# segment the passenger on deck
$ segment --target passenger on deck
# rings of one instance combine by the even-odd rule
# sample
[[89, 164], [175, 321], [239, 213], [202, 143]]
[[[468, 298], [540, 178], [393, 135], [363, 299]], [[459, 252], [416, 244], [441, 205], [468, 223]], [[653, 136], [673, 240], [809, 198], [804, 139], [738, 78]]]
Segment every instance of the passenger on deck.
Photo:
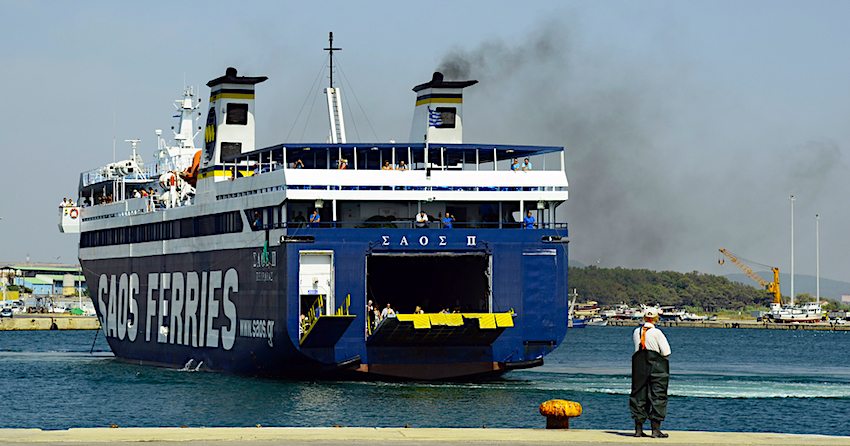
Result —
[[62, 202], [59, 205], [60, 209], [61, 208], [68, 206], [67, 198], [63, 198]]
[[444, 230], [445, 229], [453, 229], [452, 224], [454, 220], [450, 213], [446, 212], [445, 216], [442, 220]]
[[532, 211], [528, 210], [530, 211], [527, 211], [527, 215], [523, 220], [523, 225], [524, 229], [534, 229], [536, 220], [535, 219], [532, 215]]
[[254, 221], [253, 219], [252, 225], [254, 229], [260, 229], [262, 225], [262, 222], [261, 217], [259, 212], [255, 212], [254, 217]]
[[515, 158], [512, 160], [511, 169], [513, 171], [518, 171], [520, 168], [520, 166], [517, 158]]
[[425, 211], [420, 211], [420, 212], [416, 217], [416, 227], [419, 228], [428, 228], [428, 217]]
[[141, 197], [147, 197], [148, 195], [147, 191], [143, 188], [142, 187], [140, 194]]
[[347, 169], [347, 160], [345, 159], [340, 159], [338, 162], [338, 168], [339, 170], [343, 170]]
[[299, 335], [303, 335], [306, 331], [308, 327], [306, 315], [302, 314], [301, 313], [299, 320]]
[[381, 170], [394, 170], [389, 161], [385, 161], [383, 166], [382, 166]]
[[260, 174], [260, 167], [259, 163], [257, 163], [253, 165], [253, 175], [257, 175]]
[[532, 165], [527, 157], [526, 159], [525, 157], [521, 170], [524, 171], [531, 171], [532, 169]]
[[310, 216], [309, 220], [312, 228], [318, 228], [321, 220], [317, 209], [313, 211], [313, 212]]
[[392, 307], [390, 303], [387, 303], [386, 307], [382, 310], [381, 315], [381, 319], [384, 319], [391, 315], [395, 315], [395, 312]]
[[401, 160], [398, 165], [397, 169], [395, 170], [400, 170], [404, 171], [408, 170], [404, 160]]
[[294, 217], [294, 222], [298, 223], [298, 227], [302, 227], [305, 222], [306, 224], [306, 219], [303, 215], [303, 211], [298, 211], [298, 215]]
[[420, 306], [416, 306], [414, 312], [414, 314], [424, 314], [425, 312]]
[[304, 167], [304, 165], [301, 159], [300, 158], [295, 162], [294, 167], [296, 169], [303, 169]]

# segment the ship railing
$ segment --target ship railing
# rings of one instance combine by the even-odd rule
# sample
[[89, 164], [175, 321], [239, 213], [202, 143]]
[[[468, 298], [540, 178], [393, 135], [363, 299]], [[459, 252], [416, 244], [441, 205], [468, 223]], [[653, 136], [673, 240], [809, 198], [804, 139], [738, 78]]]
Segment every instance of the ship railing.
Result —
[[[300, 340], [303, 340], [309, 332], [311, 328], [324, 313], [324, 298], [320, 295], [311, 307], [300, 317], [299, 324]], [[342, 305], [336, 311], [336, 315], [348, 315], [350, 304], [350, 294], [347, 299], [345, 299]]]
[[165, 204], [156, 197], [129, 198], [122, 200], [98, 203], [93, 206], [86, 206], [82, 221], [87, 222], [109, 218], [130, 216], [151, 213], [164, 209]]
[[515, 158], [521, 166], [527, 157], [534, 170], [564, 171], [563, 147], [549, 146], [486, 145], [466, 144], [410, 144], [402, 145], [392, 143], [388, 144], [346, 144], [342, 145], [320, 144], [298, 145], [279, 145], [241, 154], [223, 157], [222, 162], [226, 165], [238, 169], [247, 165], [262, 172], [280, 169], [312, 169], [381, 170], [388, 164], [393, 169], [433, 171], [512, 171]]
[[410, 172], [396, 171], [348, 171], [289, 169], [266, 174], [254, 174], [225, 183], [230, 187], [222, 187], [216, 196], [217, 200], [231, 199], [258, 194], [286, 192], [287, 196], [294, 200], [324, 199], [361, 200], [368, 196], [374, 199], [387, 199], [391, 196], [404, 197], [408, 199], [437, 201], [468, 200], [474, 196], [490, 196], [489, 201], [498, 200], [497, 196], [519, 201], [539, 201], [558, 202], [565, 201], [568, 196], [568, 181], [564, 172], [550, 171], [527, 172], [493, 171], [432, 172], [429, 176], [423, 171]]
[[80, 184], [83, 188], [96, 184], [109, 181], [114, 181], [123, 179], [136, 180], [149, 180], [153, 178], [157, 175], [157, 165], [155, 164], [142, 166], [140, 170], [130, 175], [123, 176], [119, 175], [103, 175], [103, 168], [97, 168], [81, 173]]
[[[406, 220], [393, 220], [389, 221], [345, 221], [312, 223], [299, 221], [292, 221], [270, 224], [252, 225], [252, 229], [256, 230], [277, 229], [297, 229], [301, 228], [320, 229], [437, 229], [443, 229], [444, 225], [438, 221], [431, 221], [424, 223]], [[522, 223], [516, 222], [476, 222], [452, 221], [452, 229], [522, 229]], [[552, 222], [534, 223], [534, 229], [549, 229], [564, 230], [568, 229], [568, 223]]]

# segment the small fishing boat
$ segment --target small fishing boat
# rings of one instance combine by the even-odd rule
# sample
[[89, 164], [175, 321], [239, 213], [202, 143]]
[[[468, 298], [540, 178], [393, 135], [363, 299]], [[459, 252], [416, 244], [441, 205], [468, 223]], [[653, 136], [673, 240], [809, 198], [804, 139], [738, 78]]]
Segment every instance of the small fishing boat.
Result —
[[586, 324], [586, 325], [591, 326], [605, 326], [609, 323], [608, 322], [607, 320], [602, 318], [603, 317], [596, 317], [589, 319]]

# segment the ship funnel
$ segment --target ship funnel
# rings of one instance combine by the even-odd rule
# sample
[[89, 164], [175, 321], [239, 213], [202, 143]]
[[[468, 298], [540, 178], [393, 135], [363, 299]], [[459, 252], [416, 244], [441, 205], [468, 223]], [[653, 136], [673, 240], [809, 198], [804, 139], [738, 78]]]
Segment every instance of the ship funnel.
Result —
[[255, 135], [254, 102], [255, 84], [265, 81], [268, 77], [248, 77], [238, 76], [235, 68], [229, 67], [225, 75], [210, 81], [206, 85], [211, 89], [205, 134], [204, 157], [204, 167], [221, 165], [224, 157], [250, 152], [255, 149]]
[[427, 142], [432, 143], [462, 143], [462, 89], [477, 83], [477, 80], [459, 81], [445, 81], [442, 73], [435, 72], [430, 82], [416, 86], [413, 90], [417, 95], [410, 137], [410, 142], [415, 143]]

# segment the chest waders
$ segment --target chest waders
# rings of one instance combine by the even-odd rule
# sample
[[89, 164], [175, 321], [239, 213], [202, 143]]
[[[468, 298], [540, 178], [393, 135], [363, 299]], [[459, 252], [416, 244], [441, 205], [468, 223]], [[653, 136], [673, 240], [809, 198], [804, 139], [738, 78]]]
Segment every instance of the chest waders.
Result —
[[668, 399], [667, 394], [669, 379], [669, 362], [667, 358], [656, 352], [645, 349], [645, 328], [641, 334], [641, 344], [639, 350], [632, 355], [632, 384], [629, 402], [630, 411], [635, 421], [636, 427], [636, 436], [643, 436], [642, 431], [637, 428], [648, 419], [652, 422], [654, 435], [657, 429], [659, 436], [667, 434], [660, 434], [660, 422], [665, 419]]

